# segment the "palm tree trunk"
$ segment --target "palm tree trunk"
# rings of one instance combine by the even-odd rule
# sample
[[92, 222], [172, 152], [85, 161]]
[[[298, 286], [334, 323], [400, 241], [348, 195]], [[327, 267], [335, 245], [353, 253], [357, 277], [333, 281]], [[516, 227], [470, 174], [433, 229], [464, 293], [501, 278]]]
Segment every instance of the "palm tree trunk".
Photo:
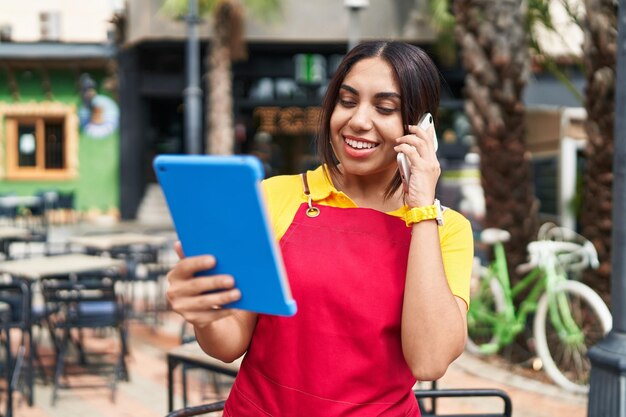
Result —
[[453, 6], [457, 24], [455, 36], [461, 48], [463, 65], [467, 73], [465, 91], [465, 109], [480, 150], [481, 158], [481, 179], [486, 201], [486, 212], [485, 227], [497, 227], [509, 231], [512, 237], [507, 247], [509, 265], [518, 265], [527, 259], [526, 244], [535, 237], [538, 225], [538, 203], [534, 195], [529, 154], [526, 150], [524, 120], [525, 109], [522, 99], [523, 90], [527, 82], [529, 70], [528, 42], [523, 23], [524, 13], [521, 0], [455, 0]]
[[583, 235], [592, 241], [596, 247], [601, 265], [598, 270], [587, 272], [583, 279], [593, 288], [600, 293], [608, 303], [610, 291], [611, 254], [613, 159], [615, 107], [615, 81], [617, 38], [617, 4], [612, 0], [585, 0], [586, 14], [584, 28], [585, 37], [584, 46], [584, 61], [587, 81], [585, 106], [587, 111], [587, 119], [586, 128], [588, 139], [585, 151], [586, 163], [584, 176], [583, 203], [581, 218]]
[[207, 119], [209, 123], [207, 130], [207, 152], [212, 154], [223, 155], [233, 154], [234, 144], [232, 76], [231, 54], [229, 40], [231, 28], [233, 6], [230, 1], [225, 0], [218, 5], [213, 17], [214, 21], [213, 36], [209, 60], [208, 86]]

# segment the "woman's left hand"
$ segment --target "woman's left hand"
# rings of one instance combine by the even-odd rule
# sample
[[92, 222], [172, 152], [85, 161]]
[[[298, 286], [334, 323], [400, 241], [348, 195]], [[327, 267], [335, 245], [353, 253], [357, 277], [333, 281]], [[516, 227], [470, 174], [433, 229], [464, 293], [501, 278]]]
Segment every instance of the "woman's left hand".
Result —
[[409, 125], [409, 134], [401, 137], [395, 140], [399, 144], [395, 146], [395, 151], [404, 153], [410, 162], [411, 168], [411, 173], [408, 190], [406, 197], [406, 203], [410, 208], [415, 207], [427, 206], [433, 204], [435, 197], [435, 188], [441, 172], [440, 165], [436, 155], [434, 144], [434, 127], [430, 126], [425, 131], [417, 126]]

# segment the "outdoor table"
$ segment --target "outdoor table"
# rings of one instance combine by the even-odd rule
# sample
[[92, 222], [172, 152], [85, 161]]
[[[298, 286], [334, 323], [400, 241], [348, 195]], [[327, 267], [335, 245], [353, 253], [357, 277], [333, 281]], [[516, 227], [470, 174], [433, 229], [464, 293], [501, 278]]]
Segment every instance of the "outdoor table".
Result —
[[161, 247], [168, 241], [168, 237], [153, 234], [124, 232], [125, 233], [116, 233], [75, 236], [69, 238], [68, 243], [81, 246], [90, 254], [101, 254], [108, 253], [111, 257], [124, 259], [127, 264], [128, 275], [127, 273], [126, 297], [129, 301], [127, 315], [132, 316], [136, 315], [133, 309], [134, 290], [133, 281], [136, 279], [137, 267], [146, 251], [151, 252], [155, 249]]
[[0, 197], [0, 207], [8, 208], [19, 207], [35, 207], [41, 204], [43, 198], [36, 196], [15, 196], [11, 195], [9, 196], [4, 196]]
[[23, 208], [34, 209], [42, 206], [43, 199], [38, 196], [25, 196], [9, 195], [7, 196], [0, 196], [0, 217], [7, 217], [14, 221], [19, 212], [19, 208]]
[[124, 261], [116, 259], [82, 254], [66, 254], [64, 255], [50, 256], [9, 261], [0, 263], [0, 273], [7, 273], [17, 278], [21, 278], [33, 281], [50, 276], [66, 275], [78, 273], [97, 271], [113, 268], [121, 269], [125, 267]]
[[[125, 270], [125, 261], [111, 258], [81, 254], [66, 254], [61, 255], [22, 259], [18, 260], [0, 262], [0, 273], [10, 274], [13, 278], [23, 280], [28, 284], [30, 305], [28, 307], [27, 311], [31, 311], [32, 299], [32, 286], [42, 278], [79, 273], [93, 272], [105, 270], [113, 268], [123, 271]], [[28, 368], [28, 383], [31, 388], [28, 401], [31, 406], [34, 402], [32, 386], [34, 381], [33, 371], [33, 354], [35, 347], [31, 332], [31, 327], [30, 316], [27, 319], [27, 330], [29, 343]]]
[[[234, 377], [236, 376], [239, 370], [243, 357], [240, 358], [231, 363], [226, 363], [210, 356], [204, 352], [196, 341], [185, 343], [171, 350], [167, 353], [168, 373], [168, 411], [172, 411], [174, 406], [173, 389], [173, 376], [175, 368], [179, 365], [186, 365], [201, 368], [210, 371]], [[186, 399], [186, 385], [184, 382], [184, 373], [183, 375], [184, 396]]]
[[114, 249], [126, 248], [135, 245], [160, 246], [164, 244], [167, 240], [166, 236], [161, 236], [139, 233], [115, 233], [113, 234], [104, 234], [84, 236], [75, 236], [68, 239], [69, 243], [81, 245], [88, 249], [93, 251], [102, 252]]
[[4, 253], [8, 258], [8, 247], [13, 240], [20, 239], [28, 239], [31, 235], [31, 231], [25, 228], [16, 227], [12, 226], [0, 226], [0, 253]]
[[9, 226], [0, 226], [0, 241], [8, 239], [21, 238], [25, 238], [29, 237], [31, 233], [28, 229], [24, 228]]

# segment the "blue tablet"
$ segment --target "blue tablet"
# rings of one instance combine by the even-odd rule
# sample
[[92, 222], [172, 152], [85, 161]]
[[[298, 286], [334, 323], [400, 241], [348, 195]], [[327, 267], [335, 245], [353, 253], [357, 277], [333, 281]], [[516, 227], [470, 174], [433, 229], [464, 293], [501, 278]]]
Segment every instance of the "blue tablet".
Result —
[[255, 156], [176, 155], [159, 155], [153, 162], [154, 169], [165, 196], [176, 230], [186, 256], [210, 254], [216, 257], [216, 267], [203, 274], [229, 274], [234, 277], [236, 287], [242, 292], [241, 300], [224, 306], [273, 315], [292, 316], [296, 311], [296, 302], [292, 299], [280, 251], [269, 223], [260, 183], [263, 177], [263, 166]]

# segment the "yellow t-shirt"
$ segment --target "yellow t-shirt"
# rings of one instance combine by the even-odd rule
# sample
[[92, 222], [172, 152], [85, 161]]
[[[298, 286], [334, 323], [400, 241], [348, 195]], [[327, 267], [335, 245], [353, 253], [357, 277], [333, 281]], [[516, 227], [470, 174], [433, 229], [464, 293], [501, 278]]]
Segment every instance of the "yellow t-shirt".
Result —
[[[473, 237], [470, 223], [465, 217], [452, 209], [446, 208], [443, 212], [444, 225], [439, 228], [440, 242], [444, 268], [450, 289], [453, 294], [461, 298], [469, 305], [469, 290], [471, 271], [473, 260]], [[290, 226], [300, 205], [307, 202], [307, 198], [304, 192], [301, 175], [286, 175], [272, 177], [263, 181], [263, 187], [267, 203], [270, 220], [277, 240], [279, 241]], [[341, 208], [355, 208], [359, 207], [345, 194], [337, 190], [324, 172], [321, 166], [313, 171], [308, 171], [307, 176], [311, 199], [317, 204]], [[387, 214], [393, 216], [403, 218], [408, 208], [404, 206]]]

